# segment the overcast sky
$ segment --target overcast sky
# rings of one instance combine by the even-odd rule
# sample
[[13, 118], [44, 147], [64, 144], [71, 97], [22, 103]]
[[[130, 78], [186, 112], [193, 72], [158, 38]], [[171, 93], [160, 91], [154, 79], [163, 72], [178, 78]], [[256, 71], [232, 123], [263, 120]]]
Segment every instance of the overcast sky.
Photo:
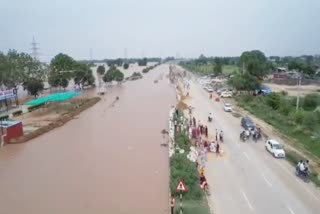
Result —
[[124, 57], [126, 48], [128, 57], [155, 56], [172, 56], [197, 57], [201, 54], [208, 56], [232, 56], [239, 55], [245, 50], [260, 49], [267, 55], [287, 55], [320, 54], [320, 0], [50, 0], [0, 0], [0, 50], [5, 52], [10, 48], [29, 53], [33, 35], [39, 44], [40, 59], [47, 61], [60, 52], [66, 53], [77, 59], [90, 59], [90, 48], [92, 48], [92, 56], [96, 59]]

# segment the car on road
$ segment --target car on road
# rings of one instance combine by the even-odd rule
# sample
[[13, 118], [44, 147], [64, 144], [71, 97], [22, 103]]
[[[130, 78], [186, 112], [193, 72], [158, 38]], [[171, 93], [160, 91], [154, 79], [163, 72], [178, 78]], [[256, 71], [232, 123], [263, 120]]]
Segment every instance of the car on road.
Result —
[[255, 125], [251, 118], [247, 116], [245, 118], [244, 116], [241, 120], [241, 126], [245, 129], [253, 130], [255, 129]]
[[222, 95], [220, 94], [224, 91], [227, 91], [227, 89], [225, 88], [221, 88], [217, 90], [217, 94], [220, 95]]
[[206, 89], [208, 92], [212, 93], [214, 91], [212, 87], [211, 86], [207, 86]]
[[225, 112], [231, 112], [232, 110], [231, 104], [229, 103], [225, 103], [223, 108]]
[[220, 96], [223, 98], [228, 98], [232, 97], [233, 94], [232, 91], [225, 91], [221, 92]]
[[275, 140], [269, 139], [271, 140], [267, 140], [265, 147], [266, 147], [266, 150], [270, 152], [274, 157], [279, 158], [284, 158], [285, 156], [285, 152], [282, 145], [280, 143]]

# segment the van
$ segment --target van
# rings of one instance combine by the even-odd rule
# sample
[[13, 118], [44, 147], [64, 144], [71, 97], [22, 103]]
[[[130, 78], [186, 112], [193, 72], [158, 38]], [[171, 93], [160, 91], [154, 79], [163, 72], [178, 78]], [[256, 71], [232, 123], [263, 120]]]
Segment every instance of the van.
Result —
[[224, 98], [231, 97], [232, 97], [233, 94], [232, 91], [225, 91], [221, 92], [220, 96]]
[[255, 125], [251, 118], [247, 116], [245, 117], [243, 117], [241, 121], [241, 126], [245, 129], [253, 130], [255, 129]]

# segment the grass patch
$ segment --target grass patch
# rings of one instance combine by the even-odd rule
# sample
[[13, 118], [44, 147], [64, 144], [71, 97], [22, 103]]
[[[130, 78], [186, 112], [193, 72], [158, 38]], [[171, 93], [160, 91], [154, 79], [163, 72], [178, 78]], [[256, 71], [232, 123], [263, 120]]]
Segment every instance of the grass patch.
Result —
[[[184, 197], [183, 200], [183, 213], [186, 214], [210, 214], [210, 209], [208, 205], [207, 199], [198, 201], [196, 200], [184, 200]], [[175, 209], [175, 214], [179, 214], [180, 209], [179, 206], [176, 206]], [[179, 204], [179, 197], [177, 197], [176, 200], [176, 204]]]
[[[170, 190], [172, 194], [176, 197], [175, 213], [179, 213], [180, 206], [179, 208], [180, 193], [175, 190], [180, 180], [184, 180], [188, 188], [188, 192], [183, 193], [183, 214], [210, 214], [210, 209], [206, 198], [203, 191], [200, 186], [200, 178], [198, 170], [195, 163], [191, 162], [187, 157], [187, 155], [190, 150], [191, 143], [188, 135], [183, 132], [179, 133], [175, 132], [175, 141], [176, 145], [180, 148], [185, 150], [185, 154], [175, 153], [170, 159]], [[178, 126], [182, 124], [183, 119], [183, 114], [182, 110], [178, 110], [178, 116], [175, 112], [174, 121], [176, 121]]]

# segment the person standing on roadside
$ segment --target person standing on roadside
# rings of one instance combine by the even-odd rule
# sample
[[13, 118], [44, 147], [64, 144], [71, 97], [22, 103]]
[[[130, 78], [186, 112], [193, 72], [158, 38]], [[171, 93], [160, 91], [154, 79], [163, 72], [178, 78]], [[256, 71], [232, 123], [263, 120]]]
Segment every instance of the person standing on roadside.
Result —
[[174, 194], [171, 194], [170, 201], [171, 210], [171, 214], [174, 214], [175, 200]]
[[218, 142], [217, 143], [216, 148], [216, 153], [218, 157], [220, 153], [220, 146]]
[[193, 126], [196, 127], [196, 120], [194, 116], [193, 119]]
[[206, 125], [205, 130], [205, 134], [208, 139], [208, 127]]

